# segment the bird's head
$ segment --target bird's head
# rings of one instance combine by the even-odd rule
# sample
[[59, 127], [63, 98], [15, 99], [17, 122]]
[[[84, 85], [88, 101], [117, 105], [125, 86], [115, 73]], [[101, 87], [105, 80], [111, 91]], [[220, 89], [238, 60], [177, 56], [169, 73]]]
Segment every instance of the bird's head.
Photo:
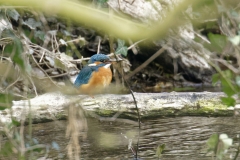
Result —
[[109, 64], [110, 67], [111, 62], [110, 58], [107, 56], [103, 54], [96, 54], [92, 56], [91, 56], [90, 60], [88, 62], [88, 66], [95, 66], [101, 64]]

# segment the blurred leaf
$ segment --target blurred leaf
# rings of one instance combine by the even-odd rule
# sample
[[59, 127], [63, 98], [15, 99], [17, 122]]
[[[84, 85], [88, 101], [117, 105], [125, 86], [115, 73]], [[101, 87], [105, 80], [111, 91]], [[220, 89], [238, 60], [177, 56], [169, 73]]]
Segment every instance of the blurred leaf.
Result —
[[[5, 28], [7, 29], [3, 29], [1, 36], [1, 38], [6, 38], [7, 37], [11, 39], [15, 39], [16, 38], [14, 33], [13, 32], [12, 28]], [[2, 23], [4, 23], [3, 21]], [[2, 29], [2, 28], [1, 27], [1, 29]]]
[[4, 110], [9, 107], [5, 107], [1, 105], [0, 108], [0, 110]]
[[234, 18], [239, 18], [239, 12], [236, 11], [232, 9], [231, 8], [230, 13], [233, 19]]
[[237, 85], [240, 87], [240, 76], [236, 76], [235, 80]]
[[0, 28], [0, 36], [1, 38], [5, 38], [9, 36], [5, 36], [6, 32], [12, 31], [13, 30], [11, 22], [8, 21], [10, 20], [6, 17], [6, 13], [4, 12], [3, 14], [3, 10], [0, 9], [0, 23], [1, 21], [0, 25], [1, 23]]
[[34, 31], [34, 36], [35, 38], [39, 38], [40, 40], [44, 41], [45, 37], [45, 32], [38, 30], [36, 31]]
[[206, 143], [207, 143], [208, 147], [208, 150], [216, 152], [215, 151], [216, 147], [218, 143], [218, 134], [212, 134], [210, 138], [208, 139]]
[[220, 77], [219, 73], [215, 73], [217, 74], [212, 75], [212, 81], [213, 85], [217, 83], [220, 79]]
[[2, 147], [1, 145], [0, 155], [8, 156], [12, 156], [13, 153], [12, 148], [13, 146], [11, 142], [9, 141], [7, 141]]
[[236, 101], [235, 100], [234, 98], [230, 97], [221, 97], [222, 102], [226, 105], [229, 106], [235, 106]]
[[240, 35], [236, 35], [238, 36], [230, 37], [228, 38], [231, 43], [236, 46], [238, 46], [240, 42]]
[[231, 84], [230, 79], [227, 79], [221, 78], [222, 90], [226, 95], [230, 97], [235, 94], [235, 91], [233, 89], [235, 88], [232, 88], [230, 82]]
[[12, 102], [13, 98], [11, 94], [4, 94], [0, 93], [0, 110], [3, 110], [12, 106]]
[[96, 6], [99, 8], [105, 8], [103, 7], [108, 5], [107, 4], [106, 2], [109, 0], [97, 0], [96, 2]]
[[20, 126], [21, 123], [16, 120], [13, 118], [12, 119], [12, 124], [15, 126]]
[[55, 68], [59, 68], [63, 70], [66, 70], [66, 67], [63, 62], [56, 58], [54, 60], [54, 66]]
[[215, 51], [220, 52], [220, 54], [225, 47], [227, 43], [227, 37], [223, 35], [209, 33], [208, 36], [209, 39], [211, 43], [211, 45]]
[[78, 40], [79, 38], [79, 43], [80, 47], [82, 47], [86, 45], [87, 43], [88, 45], [88, 41], [86, 41], [84, 37], [79, 37]]
[[121, 54], [125, 56], [127, 56], [127, 53], [128, 49], [125, 45], [124, 47], [125, 43], [125, 41], [123, 40], [118, 39], [117, 42], [118, 42], [118, 46], [116, 50], [116, 54]]
[[[37, 148], [34, 148], [32, 151], [37, 152], [39, 152], [39, 153], [43, 151], [45, 148], [39, 148], [41, 147]], [[28, 152], [32, 152], [31, 151], [30, 149]]]
[[116, 50], [116, 54], [120, 54], [126, 56], [127, 56], [127, 54], [128, 48], [124, 46], [125, 47], [119, 48]]
[[232, 79], [233, 78], [233, 74], [230, 70], [226, 70], [222, 72], [225, 76], [227, 78]]
[[163, 145], [158, 145], [156, 152], [156, 154], [158, 157], [159, 159], [160, 157], [161, 156], [163, 151], [164, 151], [165, 147], [165, 144], [161, 144]]
[[118, 47], [119, 48], [123, 47], [125, 45], [125, 41], [120, 39], [117, 39]]
[[220, 13], [225, 12], [226, 11], [225, 7], [224, 7], [221, 5], [217, 5], [218, 11]]
[[22, 56], [23, 51], [23, 47], [21, 41], [19, 39], [15, 39], [14, 42], [14, 51], [15, 51], [13, 55], [13, 62], [15, 62], [19, 67], [20, 65], [20, 68], [24, 70], [25, 69], [24, 66], [24, 62]]
[[235, 91], [231, 82], [233, 78], [233, 73], [229, 70], [224, 70], [226, 71], [222, 71], [222, 74], [225, 76], [220, 78], [222, 86], [222, 88], [223, 92], [229, 96], [229, 97], [235, 94]]
[[23, 22], [23, 25], [25, 25], [29, 27], [30, 29], [34, 30], [38, 27], [39, 28], [43, 27], [42, 26], [41, 22], [37, 21], [36, 20], [32, 18], [28, 18], [27, 20]]
[[13, 57], [11, 57], [13, 61], [14, 62], [22, 69], [24, 69], [24, 62], [22, 58], [23, 48], [21, 41], [14, 33], [13, 30], [7, 29], [6, 28], [2, 34], [3, 37], [8, 37], [12, 39], [12, 43], [7, 44], [4, 49], [4, 54], [10, 56], [10, 55]]
[[18, 21], [20, 15], [19, 14], [15, 9], [7, 9], [7, 15], [9, 16], [16, 21]]

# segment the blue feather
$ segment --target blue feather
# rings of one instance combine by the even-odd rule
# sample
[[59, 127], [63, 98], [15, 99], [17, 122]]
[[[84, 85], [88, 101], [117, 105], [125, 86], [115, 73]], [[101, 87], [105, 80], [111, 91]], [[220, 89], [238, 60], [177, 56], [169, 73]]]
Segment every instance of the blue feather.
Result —
[[109, 57], [103, 54], [96, 54], [92, 56], [88, 62], [89, 64], [93, 63], [97, 61], [101, 62], [105, 61], [109, 61], [111, 59]]
[[97, 72], [99, 68], [104, 66], [107, 64], [102, 64], [104, 63], [100, 64], [96, 66], [86, 66], [83, 68], [82, 69], [78, 75], [74, 83], [75, 88], [76, 87], [80, 87], [82, 84], [86, 84], [88, 83], [90, 78], [91, 78], [93, 72]]

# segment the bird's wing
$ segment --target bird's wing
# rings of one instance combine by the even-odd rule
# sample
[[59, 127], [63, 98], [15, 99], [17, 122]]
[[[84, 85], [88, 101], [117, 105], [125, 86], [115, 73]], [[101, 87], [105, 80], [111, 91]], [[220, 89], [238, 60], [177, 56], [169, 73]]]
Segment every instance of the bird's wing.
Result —
[[98, 70], [100, 67], [104, 67], [106, 65], [104, 64], [100, 64], [96, 66], [87, 66], [82, 69], [78, 75], [74, 83], [75, 88], [76, 87], [80, 87], [82, 84], [86, 84], [88, 83], [90, 78], [91, 78], [93, 72], [98, 71]]
[[87, 84], [89, 80], [90, 79], [92, 74], [95, 70], [94, 67], [87, 66], [83, 68], [82, 69], [78, 75], [74, 83], [75, 88], [76, 87], [79, 87], [83, 84]]

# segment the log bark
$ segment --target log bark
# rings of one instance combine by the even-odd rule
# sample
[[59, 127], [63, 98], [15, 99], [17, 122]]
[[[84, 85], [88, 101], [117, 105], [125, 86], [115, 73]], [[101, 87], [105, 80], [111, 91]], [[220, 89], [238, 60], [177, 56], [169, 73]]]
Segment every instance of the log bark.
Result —
[[[128, 94], [124, 95], [115, 95], [111, 94], [101, 95], [97, 95], [93, 98], [85, 95], [64, 95], [59, 92], [48, 93], [29, 100], [13, 101], [13, 105], [11, 109], [0, 111], [0, 119], [2, 123], [11, 122], [11, 116], [18, 121], [25, 120], [27, 123], [30, 114], [33, 123], [37, 123], [61, 119], [65, 119], [68, 117], [67, 112], [67, 107], [79, 107], [80, 111], [85, 111], [92, 114], [94, 116], [110, 117], [121, 118], [137, 119], [136, 108], [132, 95]], [[220, 97], [224, 96], [224, 94], [220, 92], [214, 92], [216, 93], [208, 92], [196, 93], [188, 92], [182, 93], [172, 92], [170, 93], [134, 93], [141, 118], [149, 118], [163, 116], [186, 116], [184, 115], [193, 116], [232, 116], [238, 107], [239, 106], [229, 108], [221, 103]]]

